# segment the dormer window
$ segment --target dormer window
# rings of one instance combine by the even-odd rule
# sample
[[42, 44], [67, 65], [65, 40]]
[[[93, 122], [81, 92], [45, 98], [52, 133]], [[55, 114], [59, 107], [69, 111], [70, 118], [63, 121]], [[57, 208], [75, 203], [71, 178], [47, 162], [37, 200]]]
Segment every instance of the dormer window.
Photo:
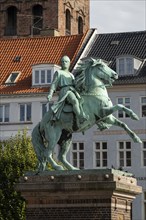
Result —
[[39, 86], [51, 84], [53, 77], [55, 71], [59, 69], [60, 69], [60, 67], [56, 65], [52, 64], [39, 64], [37, 65], [33, 65], [32, 70], [32, 83], [33, 85], [37, 85]]
[[20, 72], [12, 72], [9, 76], [5, 83], [7, 84], [11, 84], [16, 83], [17, 80], [20, 75]]
[[136, 73], [140, 66], [142, 62], [142, 61], [129, 55], [124, 55], [126, 56], [120, 56], [116, 58], [116, 70], [117, 72], [120, 76], [125, 75], [132, 75]]

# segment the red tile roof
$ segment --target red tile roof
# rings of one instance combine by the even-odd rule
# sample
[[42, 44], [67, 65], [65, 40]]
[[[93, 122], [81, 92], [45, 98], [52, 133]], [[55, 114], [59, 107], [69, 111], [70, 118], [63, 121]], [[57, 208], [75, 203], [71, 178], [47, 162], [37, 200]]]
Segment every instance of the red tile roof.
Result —
[[[47, 63], [60, 64], [60, 58], [64, 55], [69, 55], [72, 64], [82, 45], [85, 38], [86, 34], [83, 35], [62, 36], [60, 37], [46, 37], [34, 38], [12, 39], [4, 39], [0, 40], [1, 56], [1, 67], [0, 94], [11, 94], [34, 93], [39, 93], [48, 91], [48, 87], [44, 88], [31, 88], [32, 84], [32, 65], [34, 64]], [[5, 82], [9, 76], [13, 71], [20, 71], [21, 75], [15, 85], [6, 85]], [[21, 62], [14, 62], [14, 58], [17, 56], [21, 56]]]

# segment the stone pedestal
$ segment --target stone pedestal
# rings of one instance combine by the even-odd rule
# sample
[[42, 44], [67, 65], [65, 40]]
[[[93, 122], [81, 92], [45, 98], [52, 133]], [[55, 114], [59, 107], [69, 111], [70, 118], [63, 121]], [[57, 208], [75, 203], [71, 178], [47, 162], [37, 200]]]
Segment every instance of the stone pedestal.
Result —
[[141, 186], [137, 186], [136, 179], [129, 174], [124, 172], [111, 169], [106, 169], [104, 170], [95, 170], [73, 171], [62, 171], [44, 172], [39, 175], [36, 175], [32, 172], [27, 173], [24, 177], [20, 178], [20, 182], [16, 186], [17, 191], [20, 191], [22, 196], [25, 198], [27, 206], [26, 215], [26, 220], [90, 220], [94, 219], [101, 220], [131, 220], [131, 205], [136, 196], [142, 192]]

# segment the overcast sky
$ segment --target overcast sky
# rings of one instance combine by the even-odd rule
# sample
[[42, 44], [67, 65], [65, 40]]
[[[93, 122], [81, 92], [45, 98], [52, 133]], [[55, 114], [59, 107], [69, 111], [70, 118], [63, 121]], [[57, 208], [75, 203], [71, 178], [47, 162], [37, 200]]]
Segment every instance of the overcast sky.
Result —
[[139, 31], [146, 30], [146, 0], [90, 0], [90, 28], [97, 28], [99, 34], [100, 33], [109, 33], [134, 31]]

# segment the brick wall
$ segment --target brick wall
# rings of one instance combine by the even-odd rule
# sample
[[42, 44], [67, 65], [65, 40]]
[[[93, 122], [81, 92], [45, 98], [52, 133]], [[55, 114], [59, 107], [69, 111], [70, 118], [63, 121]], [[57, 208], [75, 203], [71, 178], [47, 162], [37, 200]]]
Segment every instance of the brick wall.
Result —
[[[111, 219], [111, 212], [110, 208], [89, 207], [60, 207], [56, 208], [50, 207], [52, 208], [37, 208], [39, 209], [33, 208], [29, 208], [28, 212], [27, 210], [27, 215], [26, 219], [29, 220], [70, 220], [96, 220], [100, 220], [102, 219], [107, 220]], [[127, 218], [126, 220], [128, 220]]]
[[[26, 37], [31, 35], [31, 30], [33, 18], [32, 15], [32, 10], [33, 6], [38, 4], [42, 6], [43, 12], [43, 29], [48, 28], [53, 28], [58, 30], [60, 34], [61, 35], [65, 35], [65, 10], [68, 8], [71, 12], [72, 17], [71, 20], [71, 34], [78, 34], [78, 17], [80, 14], [83, 18], [84, 22], [83, 28], [84, 32], [88, 29], [89, 29], [89, 0], [80, 0], [76, 1], [68, 0], [70, 1], [60, 0], [48, 0], [20, 1], [16, 1], [11, 2], [11, 5], [8, 0], [3, 0], [1, 3], [0, 14], [0, 37], [6, 37], [8, 36], [4, 36], [6, 24], [7, 22], [7, 9], [11, 6], [13, 6], [17, 8], [17, 36]], [[15, 36], [11, 36], [9, 37], [13, 37]]]

